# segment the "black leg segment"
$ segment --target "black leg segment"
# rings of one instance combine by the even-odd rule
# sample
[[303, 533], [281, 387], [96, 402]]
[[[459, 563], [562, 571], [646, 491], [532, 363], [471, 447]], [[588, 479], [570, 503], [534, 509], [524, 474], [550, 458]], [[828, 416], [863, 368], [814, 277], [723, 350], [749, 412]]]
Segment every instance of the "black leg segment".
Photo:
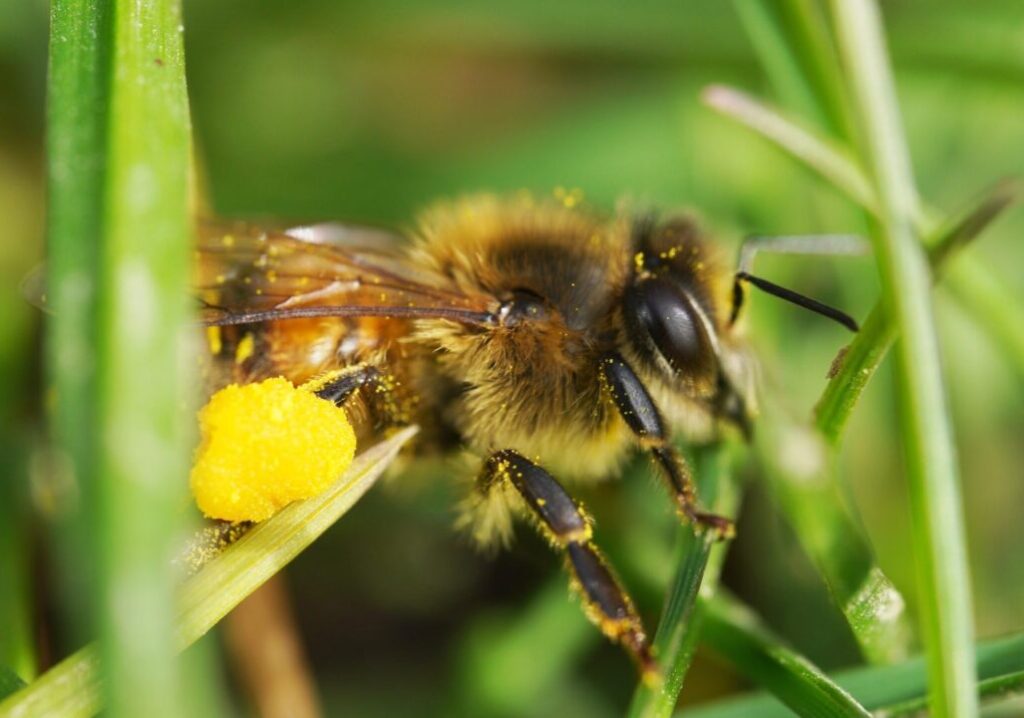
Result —
[[591, 522], [587, 515], [550, 473], [515, 451], [505, 450], [493, 454], [486, 462], [477, 487], [486, 494], [502, 482], [511, 487], [522, 497], [532, 516], [533, 522], [554, 548], [563, 554], [572, 585], [581, 598], [585, 614], [607, 637], [623, 646], [636, 663], [645, 679], [654, 679], [658, 673], [643, 626], [633, 604], [592, 540]]
[[588, 541], [591, 535], [591, 527], [586, 517], [561, 485], [546, 471], [514, 451], [506, 450], [494, 454], [488, 461], [487, 469], [495, 480], [508, 480], [521, 496], [540, 521], [543, 529], [554, 543], [562, 545], [575, 541]]
[[605, 388], [623, 419], [637, 437], [641, 446], [648, 449], [666, 479], [680, 514], [695, 525], [697, 529], [711, 528], [721, 539], [733, 535], [733, 524], [729, 519], [699, 510], [697, 504], [696, 489], [690, 471], [683, 458], [669, 440], [663, 419], [648, 391], [632, 369], [618, 353], [612, 352], [601, 358], [601, 374]]
[[372, 411], [377, 424], [381, 427], [390, 426], [399, 426], [408, 424], [410, 419], [408, 409], [398, 397], [396, 391], [397, 383], [391, 375], [374, 366], [366, 364], [359, 364], [329, 373], [308, 382], [305, 386], [321, 398], [341, 406], [350, 400], [357, 391], [361, 391], [363, 398]]

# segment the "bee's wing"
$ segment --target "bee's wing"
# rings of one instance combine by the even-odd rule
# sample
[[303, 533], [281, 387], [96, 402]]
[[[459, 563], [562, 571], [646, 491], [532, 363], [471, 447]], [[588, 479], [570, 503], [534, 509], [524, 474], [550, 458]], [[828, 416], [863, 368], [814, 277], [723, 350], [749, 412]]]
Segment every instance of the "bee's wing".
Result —
[[491, 322], [495, 299], [487, 294], [470, 295], [455, 289], [446, 279], [406, 263], [395, 244], [371, 246], [377, 230], [358, 232], [348, 227], [346, 237], [354, 242], [325, 241], [325, 235], [294, 230], [279, 232], [245, 224], [201, 223], [198, 229], [196, 287], [203, 322], [210, 325], [240, 324], [299, 317], [332, 316], [372, 316], [449, 319], [463, 323], [484, 324]]
[[386, 229], [335, 222], [325, 222], [286, 228], [283, 233], [307, 243], [331, 246], [341, 249], [373, 254], [394, 253], [400, 250], [406, 243], [402, 236]]

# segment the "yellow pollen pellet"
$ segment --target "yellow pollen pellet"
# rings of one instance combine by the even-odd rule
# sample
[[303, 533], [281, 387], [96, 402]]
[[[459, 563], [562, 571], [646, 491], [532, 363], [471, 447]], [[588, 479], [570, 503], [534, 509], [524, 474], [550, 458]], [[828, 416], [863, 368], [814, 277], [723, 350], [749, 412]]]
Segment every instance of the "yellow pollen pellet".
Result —
[[340, 477], [352, 462], [356, 446], [354, 431], [343, 409], [303, 388], [296, 388], [284, 378], [273, 378], [254, 384], [229, 386], [215, 394], [199, 414], [201, 439], [190, 478], [190, 485], [198, 507], [207, 517], [236, 522], [265, 520], [291, 502], [317, 495]]

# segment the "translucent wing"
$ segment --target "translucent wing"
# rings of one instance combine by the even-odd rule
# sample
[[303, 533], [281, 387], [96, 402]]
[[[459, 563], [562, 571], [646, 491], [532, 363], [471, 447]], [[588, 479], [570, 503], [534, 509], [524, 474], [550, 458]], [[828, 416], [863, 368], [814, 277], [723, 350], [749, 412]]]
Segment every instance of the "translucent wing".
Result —
[[302, 317], [333, 316], [374, 316], [416, 318], [442, 318], [469, 324], [485, 324], [491, 322], [495, 299], [487, 294], [470, 295], [456, 290], [445, 278], [407, 264], [394, 240], [380, 241], [388, 234], [349, 228], [339, 233], [339, 225], [322, 225], [278, 232], [243, 223], [203, 223], [198, 227], [196, 289], [201, 305], [201, 319], [207, 325], [230, 325]]

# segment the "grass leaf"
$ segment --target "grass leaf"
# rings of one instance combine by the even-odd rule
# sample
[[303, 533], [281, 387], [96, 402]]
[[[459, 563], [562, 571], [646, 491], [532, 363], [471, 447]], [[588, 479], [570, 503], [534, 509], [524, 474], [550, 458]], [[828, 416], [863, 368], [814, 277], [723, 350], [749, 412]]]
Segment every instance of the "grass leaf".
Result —
[[[208, 631], [225, 615], [308, 546], [345, 513], [376, 481], [404, 445], [416, 432], [416, 427], [408, 427], [360, 454], [345, 475], [320, 495], [291, 505], [251, 530], [185, 581], [181, 589], [176, 630], [180, 650], [186, 648]], [[55, 715], [77, 717], [94, 716], [102, 706], [99, 657], [95, 646], [90, 645], [63, 660], [27, 687], [0, 703], [0, 718], [25, 718]]]
[[[925, 658], [919, 656], [893, 665], [863, 667], [838, 672], [832, 676], [834, 682], [848, 692], [868, 710], [890, 716], [923, 709], [927, 698], [927, 675]], [[976, 668], [979, 680], [977, 690], [980, 697], [997, 697], [1010, 692], [1020, 692], [1024, 686], [1024, 632], [1007, 637], [978, 642], [976, 653]], [[759, 693], [712, 702], [687, 711], [688, 718], [788, 718], [793, 712], [773, 696]]]
[[793, 421], [782, 409], [780, 400], [767, 390], [763, 398], [762, 418], [755, 436], [755, 447], [769, 480], [768, 487], [792, 526], [803, 548], [823, 578], [835, 604], [844, 614], [865, 658], [872, 662], [890, 662], [908, 657], [912, 630], [907, 618], [905, 601], [899, 591], [878, 565], [868, 539], [855, 516], [851, 514], [835, 473], [836, 456], [834, 447], [828, 444], [814, 427]]
[[[58, 312], [50, 327], [49, 366], [57, 401], [53, 432], [85, 492], [80, 532], [90, 550], [85, 552], [106, 669], [113, 679], [106, 683], [111, 715], [174, 716], [183, 711], [181, 677], [173, 655], [173, 574], [164, 557], [171, 553], [179, 515], [172, 508], [180, 498], [188, 448], [188, 426], [182, 400], [190, 383], [181, 358], [188, 327], [187, 287], [191, 260], [187, 190], [190, 133], [179, 0], [93, 2], [89, 0], [56, 0], [52, 7], [48, 108], [50, 285]], [[131, 606], [132, 621], [125, 620], [126, 607]], [[89, 605], [90, 595], [75, 598]]]
[[752, 679], [774, 694], [798, 715], [810, 718], [869, 718], [870, 713], [847, 692], [837, 685], [824, 673], [804, 657], [786, 646], [767, 628], [756, 614], [743, 604], [725, 593], [721, 593], [705, 605], [703, 636], [709, 646], [729, 661], [745, 676]]
[[775, 144], [816, 172], [859, 204], [873, 213], [877, 211], [877, 200], [868, 179], [855, 160], [843, 146], [822, 136], [793, 118], [737, 89], [719, 85], [711, 85], [702, 94], [703, 102], [711, 108], [747, 127]]
[[[653, 643], [654, 653], [663, 672], [663, 681], [658, 687], [640, 683], [634, 693], [628, 715], [632, 718], [663, 718], [672, 714], [700, 636], [701, 622], [700, 610], [695, 608], [699, 594], [704, 597], [714, 595], [728, 547], [726, 542], [713, 543], [707, 536], [696, 536], [689, 526], [681, 526], [677, 552], [677, 568], [669, 589]], [[700, 494], [715, 513], [732, 517], [736, 515], [740, 500], [740, 489], [732, 471], [732, 449], [723, 443], [704, 448], [699, 452], [695, 466], [701, 490]]]
[[0, 666], [0, 700], [24, 687], [26, 684], [13, 670], [5, 666]]
[[[837, 443], [852, 411], [871, 378], [895, 341], [897, 334], [896, 326], [879, 301], [844, 354], [838, 369], [830, 379], [815, 409], [817, 426], [831, 442]], [[1019, 192], [1016, 184], [1002, 183], [985, 195], [967, 211], [936, 229], [935, 237], [927, 238], [928, 256], [933, 276], [940, 276], [948, 263], [966, 244], [978, 237], [983, 230], [1018, 198]], [[979, 278], [972, 284], [962, 281], [953, 285], [958, 293], [968, 286], [983, 286], [982, 292], [964, 297], [966, 303], [974, 303], [975, 315], [990, 317], [985, 326], [1005, 332], [1004, 344], [1015, 359], [1017, 370], [1024, 373], [1024, 321], [1012, 302], [1007, 302], [998, 287], [992, 288], [992, 277], [975, 263], [962, 262], [959, 269], [973, 270], [967, 276]], [[977, 300], [978, 296], [989, 297], [989, 301]]]
[[[816, 172], [873, 215], [878, 216], [877, 196], [856, 160], [842, 147], [804, 127], [762, 102], [732, 88], [713, 86], [703, 94], [708, 106], [752, 129]], [[845, 354], [839, 372], [830, 381], [816, 411], [818, 425], [831, 441], [836, 442], [854, 406], [895, 339], [895, 327], [885, 318], [880, 305], [871, 312]], [[966, 270], [957, 273], [954, 285], [957, 294], [984, 320], [980, 324], [993, 334], [1019, 372], [1024, 371], [1024, 323], [1015, 302], [986, 269], [971, 262]], [[1020, 191], [1016, 182], [1005, 182], [998, 185], [962, 215], [937, 225], [925, 219], [924, 210], [914, 211], [915, 225], [928, 231], [923, 240], [934, 268], [941, 268], [967, 244], [978, 237], [987, 226], [1018, 198]]]
[[182, 648], [188, 646], [204, 634], [235, 606], [286, 565], [336, 521], [370, 488], [407, 440], [416, 433], [415, 427], [409, 427], [360, 454], [344, 477], [318, 496], [291, 504], [270, 519], [255, 526], [185, 583], [181, 592], [177, 637]]
[[734, 4], [766, 72], [786, 105], [799, 111], [801, 115], [812, 118], [832, 135], [848, 142], [853, 136], [848, 104], [833, 43], [819, 6], [814, 0], [743, 0]]

